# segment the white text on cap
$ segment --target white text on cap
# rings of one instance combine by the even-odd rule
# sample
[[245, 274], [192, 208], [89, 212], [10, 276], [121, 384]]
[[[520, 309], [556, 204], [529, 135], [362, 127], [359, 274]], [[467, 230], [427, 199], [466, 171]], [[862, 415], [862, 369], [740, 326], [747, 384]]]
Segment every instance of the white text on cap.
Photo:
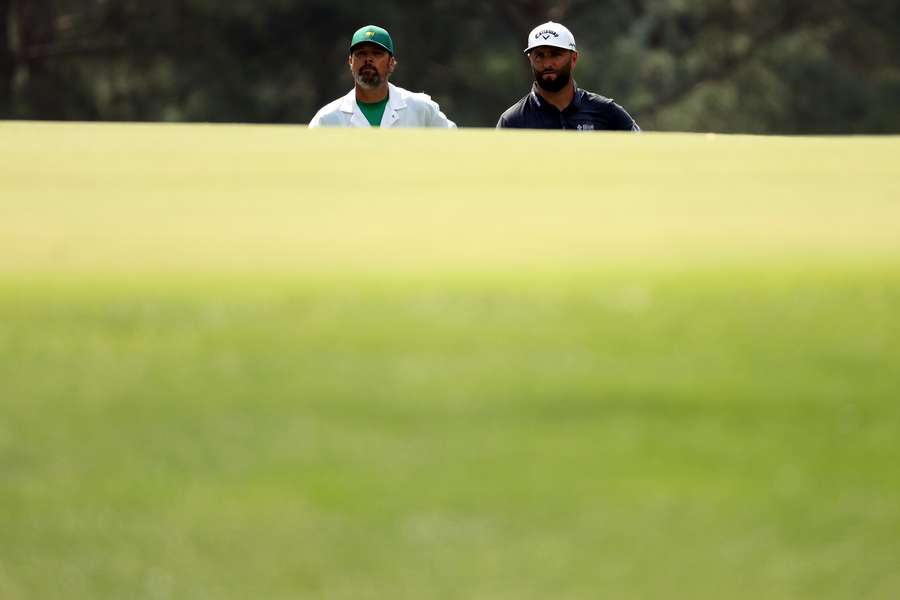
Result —
[[540, 25], [534, 28], [529, 35], [526, 48], [523, 52], [527, 53], [537, 46], [549, 46], [561, 48], [573, 51], [577, 51], [575, 40], [573, 34], [563, 25], [551, 21]]

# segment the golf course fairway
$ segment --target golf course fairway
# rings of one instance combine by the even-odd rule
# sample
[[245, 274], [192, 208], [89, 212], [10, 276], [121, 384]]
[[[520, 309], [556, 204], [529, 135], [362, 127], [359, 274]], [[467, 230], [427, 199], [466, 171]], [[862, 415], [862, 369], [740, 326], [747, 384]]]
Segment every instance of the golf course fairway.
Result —
[[1, 122], [0, 127], [0, 599], [312, 599], [897, 598], [900, 586], [900, 137], [795, 138], [682, 134], [584, 134], [530, 131], [324, 130], [277, 126]]

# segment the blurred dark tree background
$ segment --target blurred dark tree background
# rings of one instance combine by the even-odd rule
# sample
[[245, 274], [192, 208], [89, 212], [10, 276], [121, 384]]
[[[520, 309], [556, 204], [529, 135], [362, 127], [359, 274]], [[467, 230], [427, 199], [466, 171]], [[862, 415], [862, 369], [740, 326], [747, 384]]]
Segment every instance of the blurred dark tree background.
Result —
[[351, 82], [345, 62], [349, 37], [356, 28], [372, 22], [389, 28], [395, 40], [399, 63], [393, 82], [434, 96], [449, 116], [463, 126], [494, 126], [498, 114], [527, 92], [531, 76], [521, 52], [529, 29], [551, 18], [573, 29], [582, 55], [576, 74], [580, 86], [618, 99], [646, 129], [764, 133], [855, 133], [900, 132], [900, 0], [525, 0], [489, 3], [464, 0], [353, 2], [345, 0], [0, 0], [0, 117], [20, 119], [307, 123], [318, 107], [350, 90]]

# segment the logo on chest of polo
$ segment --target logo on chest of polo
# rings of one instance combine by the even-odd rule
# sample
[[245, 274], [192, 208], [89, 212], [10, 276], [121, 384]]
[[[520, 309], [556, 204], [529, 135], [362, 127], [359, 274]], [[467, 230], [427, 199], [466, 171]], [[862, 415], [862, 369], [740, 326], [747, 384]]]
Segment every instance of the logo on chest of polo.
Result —
[[593, 123], [579, 123], [577, 126], [577, 130], [582, 131], [591, 131], [595, 129]]

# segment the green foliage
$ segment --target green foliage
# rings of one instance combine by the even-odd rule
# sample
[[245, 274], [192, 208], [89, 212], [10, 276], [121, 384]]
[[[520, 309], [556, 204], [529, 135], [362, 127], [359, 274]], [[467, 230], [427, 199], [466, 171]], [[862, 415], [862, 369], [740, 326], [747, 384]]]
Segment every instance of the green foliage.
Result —
[[848, 133], [900, 131], [900, 111], [896, 111], [900, 56], [900, 12], [895, 3], [877, 2], [741, 0], [554, 2], [520, 0], [488, 4], [463, 0], [440, 0], [413, 6], [397, 1], [361, 6], [352, 2], [280, 0], [222, 3], [209, 0], [163, 0], [152, 3], [97, 2], [89, 0], [36, 0], [0, 5], [0, 41], [7, 51], [0, 53], [0, 115], [13, 118], [273, 122], [306, 123], [318, 107], [344, 93], [350, 84], [345, 63], [347, 38], [361, 23], [382, 23], [394, 33], [400, 64], [394, 80], [403, 86], [430, 93], [462, 125], [493, 126], [499, 113], [527, 92], [531, 77], [520, 51], [529, 28], [549, 18], [570, 24], [583, 55], [576, 74], [580, 85], [618, 99], [646, 129], [772, 133]]

